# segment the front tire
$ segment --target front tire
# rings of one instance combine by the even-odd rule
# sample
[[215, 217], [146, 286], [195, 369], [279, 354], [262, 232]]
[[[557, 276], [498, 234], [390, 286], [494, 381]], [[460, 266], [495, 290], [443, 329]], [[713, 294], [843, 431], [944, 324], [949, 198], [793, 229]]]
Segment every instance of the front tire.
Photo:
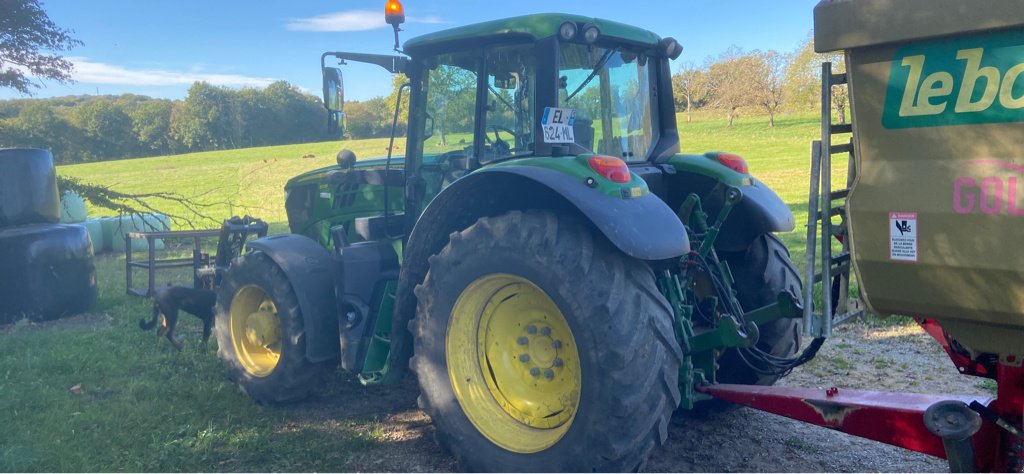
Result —
[[305, 356], [305, 335], [300, 307], [291, 285], [284, 273], [271, 258], [261, 251], [252, 251], [236, 259], [230, 267], [217, 291], [217, 311], [215, 329], [218, 345], [218, 356], [224, 362], [228, 378], [253, 399], [260, 404], [281, 404], [305, 398], [330, 366], [326, 363], [312, 363]]
[[581, 223], [544, 211], [516, 212], [481, 219], [463, 231], [452, 233], [450, 243], [430, 260], [430, 272], [416, 290], [418, 301], [417, 316], [410, 326], [415, 336], [415, 354], [410, 365], [417, 372], [422, 392], [419, 403], [435, 422], [438, 441], [459, 460], [461, 469], [515, 471], [619, 471], [640, 469], [652, 449], [666, 440], [670, 416], [679, 403], [678, 372], [682, 355], [672, 332], [670, 307], [657, 289], [652, 271], [645, 263], [623, 255], [604, 240], [591, 238], [591, 231]]

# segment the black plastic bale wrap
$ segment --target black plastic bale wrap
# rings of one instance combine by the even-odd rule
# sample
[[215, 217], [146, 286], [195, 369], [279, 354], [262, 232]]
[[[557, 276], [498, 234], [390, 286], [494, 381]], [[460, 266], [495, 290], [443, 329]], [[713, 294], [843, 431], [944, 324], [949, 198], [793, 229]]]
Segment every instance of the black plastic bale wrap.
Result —
[[19, 225], [41, 223], [57, 223], [60, 218], [60, 202], [52, 156], [48, 150], [27, 148], [0, 149], [0, 228]]
[[24, 317], [31, 319], [50, 319], [69, 315], [88, 310], [95, 302], [97, 295], [96, 273], [90, 236], [84, 226], [57, 224], [36, 224], [0, 229], [0, 325], [13, 322]]

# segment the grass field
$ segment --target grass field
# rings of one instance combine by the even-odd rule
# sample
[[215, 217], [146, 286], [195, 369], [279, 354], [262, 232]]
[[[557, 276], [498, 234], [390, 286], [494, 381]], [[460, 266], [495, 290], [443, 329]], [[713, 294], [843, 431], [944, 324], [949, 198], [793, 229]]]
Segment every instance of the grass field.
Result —
[[[0, 331], [0, 471], [334, 471], [373, 470], [373, 459], [387, 455], [394, 441], [374, 424], [378, 411], [344, 407], [352, 397], [365, 397], [367, 392], [345, 375], [337, 374], [313, 403], [277, 410], [255, 405], [224, 380], [213, 344], [205, 350], [198, 346], [198, 321], [186, 315], [181, 319], [186, 348], [178, 354], [164, 341], [154, 342], [154, 333], [139, 331], [136, 320], [149, 315], [148, 301], [124, 295], [124, 256], [98, 257], [100, 296], [94, 312], [68, 320], [37, 324], [23, 321]], [[127, 192], [176, 191], [211, 205], [205, 212], [219, 219], [235, 214], [253, 214], [284, 228], [283, 185], [290, 176], [333, 163], [337, 150], [351, 147], [361, 159], [386, 154], [386, 139], [351, 142], [330, 142], [63, 166], [57, 172]], [[797, 229], [784, 236], [798, 265], [802, 262], [806, 211], [809, 144], [820, 128], [815, 116], [777, 117], [777, 126], [770, 130], [764, 117], [741, 119], [729, 130], [722, 119], [707, 117], [680, 125], [683, 152], [732, 151], [747, 157], [753, 174], [776, 190], [797, 215]], [[385, 387], [368, 389], [371, 397], [380, 402], [415, 406], [412, 397]], [[433, 465], [429, 459], [413, 465], [426, 469], [452, 469], [448, 464]]]

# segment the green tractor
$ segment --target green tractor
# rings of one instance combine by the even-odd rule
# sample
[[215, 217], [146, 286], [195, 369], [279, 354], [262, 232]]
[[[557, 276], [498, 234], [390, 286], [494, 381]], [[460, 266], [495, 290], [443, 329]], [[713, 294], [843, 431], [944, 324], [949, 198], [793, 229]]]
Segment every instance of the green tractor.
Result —
[[[324, 373], [339, 366], [356, 373], [364, 384], [395, 384], [410, 367], [421, 385], [420, 405], [434, 420], [438, 441], [468, 470], [583, 471], [638, 470], [653, 448], [666, 440], [671, 414], [707, 399], [700, 386], [716, 383], [770, 384], [813, 354], [798, 354], [801, 283], [784, 244], [772, 233], [793, 230], [794, 216], [774, 192], [749, 174], [745, 160], [728, 153], [680, 154], [669, 64], [682, 52], [678, 41], [612, 21], [565, 14], [536, 14], [455, 28], [411, 39], [398, 56], [329, 52], [321, 58], [330, 129], [338, 131], [344, 123], [342, 71], [325, 65], [327, 58], [376, 64], [409, 80], [398, 92], [409, 96], [406, 154], [362, 161], [343, 149], [336, 165], [302, 174], [286, 183], [286, 207], [291, 233], [254, 240], [222, 277], [218, 295], [217, 340], [230, 377], [258, 403], [282, 403], [304, 398]], [[396, 32], [403, 18], [400, 4], [390, 1], [385, 16]]]

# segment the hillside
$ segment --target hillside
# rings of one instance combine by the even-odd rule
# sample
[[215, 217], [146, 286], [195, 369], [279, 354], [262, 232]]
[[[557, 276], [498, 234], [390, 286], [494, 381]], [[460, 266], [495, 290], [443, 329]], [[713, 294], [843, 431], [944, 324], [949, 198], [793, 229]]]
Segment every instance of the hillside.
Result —
[[[285, 222], [283, 185], [289, 178], [302, 172], [333, 164], [336, 152], [348, 147], [361, 159], [386, 155], [388, 139], [368, 139], [240, 149], [72, 165], [58, 167], [58, 173], [127, 192], [174, 191], [209, 205], [206, 213], [217, 218], [238, 214], [252, 214], [270, 222], [281, 223]], [[682, 152], [727, 151], [740, 154], [748, 160], [752, 174], [776, 190], [797, 216], [799, 230], [806, 219], [807, 183], [810, 141], [816, 138], [819, 128], [817, 118], [811, 115], [785, 116], [777, 119], [775, 128], [770, 130], [764, 117], [740, 118], [731, 130], [725, 126], [725, 120], [703, 114], [694, 122], [686, 123], [683, 116], [679, 117]], [[399, 151], [405, 148], [404, 137], [396, 140]], [[91, 210], [91, 215], [110, 214], [103, 210]], [[793, 245], [804, 238], [797, 239], [786, 239]], [[177, 212], [182, 210], [171, 206], [168, 211]]]

